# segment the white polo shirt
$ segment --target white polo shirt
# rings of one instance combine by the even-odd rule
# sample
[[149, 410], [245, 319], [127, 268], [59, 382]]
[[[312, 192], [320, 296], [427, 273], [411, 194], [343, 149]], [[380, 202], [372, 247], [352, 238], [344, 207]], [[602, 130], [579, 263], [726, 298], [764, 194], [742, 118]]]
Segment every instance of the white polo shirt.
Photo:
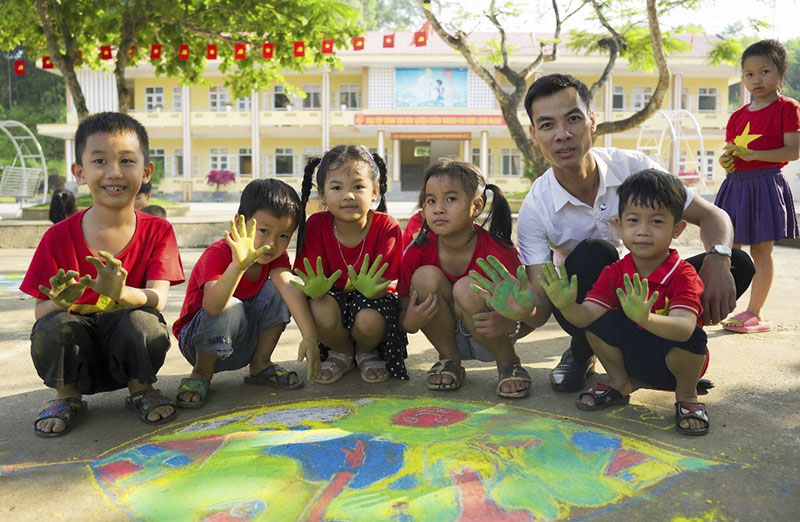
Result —
[[[534, 182], [520, 209], [517, 226], [520, 261], [526, 265], [543, 264], [551, 260], [551, 249], [555, 265], [563, 263], [566, 258], [581, 241], [590, 238], [607, 239], [623, 254], [624, 249], [619, 229], [615, 222], [618, 212], [619, 199], [616, 188], [630, 175], [646, 168], [665, 170], [642, 152], [612, 148], [592, 148], [590, 152], [597, 163], [600, 179], [597, 195], [593, 206], [587, 205], [565, 190], [557, 180], [552, 169], [548, 170]], [[686, 209], [694, 198], [694, 192], [687, 187]]]

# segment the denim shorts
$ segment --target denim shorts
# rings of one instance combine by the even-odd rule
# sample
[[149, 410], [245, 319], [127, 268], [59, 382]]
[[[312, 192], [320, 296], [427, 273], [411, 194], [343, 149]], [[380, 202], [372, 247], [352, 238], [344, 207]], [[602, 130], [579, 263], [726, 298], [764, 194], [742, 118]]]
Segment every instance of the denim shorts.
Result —
[[220, 315], [212, 318], [201, 308], [183, 328], [178, 337], [180, 351], [191, 365], [195, 365], [196, 353], [218, 355], [215, 372], [243, 368], [249, 364], [255, 351], [259, 335], [279, 324], [288, 324], [291, 314], [272, 281], [267, 280], [257, 295], [250, 299], [242, 300], [232, 297]]
[[488, 362], [495, 361], [495, 356], [490, 350], [475, 340], [471, 335], [463, 324], [460, 318], [456, 314], [455, 321], [455, 338], [458, 349], [461, 356], [462, 360], [478, 360], [484, 362]]

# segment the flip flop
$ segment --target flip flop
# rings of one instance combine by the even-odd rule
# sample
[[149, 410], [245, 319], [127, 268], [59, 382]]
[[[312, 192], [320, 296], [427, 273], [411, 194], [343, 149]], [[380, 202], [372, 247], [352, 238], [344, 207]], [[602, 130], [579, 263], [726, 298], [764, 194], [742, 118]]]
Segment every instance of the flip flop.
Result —
[[444, 359], [436, 362], [427, 373], [427, 377], [434, 375], [449, 375], [454, 380], [450, 383], [435, 384], [426, 379], [427, 384], [427, 388], [440, 391], [449, 390], [454, 390], [459, 389], [462, 385], [466, 375], [465, 368], [454, 361], [450, 359]]
[[[137, 392], [126, 398], [125, 403], [127, 409], [135, 411], [141, 421], [151, 425], [162, 424], [174, 420], [177, 410], [175, 402], [167, 398], [159, 389], [150, 389]], [[153, 410], [162, 406], [173, 406], [173, 412], [169, 415], [154, 421], [149, 419], [148, 416]]]
[[[527, 396], [530, 392], [531, 378], [526, 369], [521, 364], [510, 364], [499, 369], [499, 380], [496, 388], [496, 392], [500, 397], [507, 398], [522, 398]], [[502, 384], [511, 381], [525, 382], [528, 383], [528, 387], [515, 392], [505, 392], [501, 391]]]
[[[696, 436], [706, 435], [709, 432], [710, 422], [704, 403], [675, 402], [676, 411], [675, 416], [675, 426], [677, 431], [683, 435]], [[694, 418], [701, 421], [705, 424], [701, 428], [693, 429], [680, 427], [680, 421]]]
[[[205, 403], [210, 386], [210, 380], [197, 378], [182, 378], [176, 393], [176, 404], [178, 407], [185, 408], [194, 409], [202, 407]], [[200, 401], [185, 401], [180, 399], [180, 395], [186, 392], [192, 393], [200, 396]]]
[[[742, 311], [725, 319], [722, 323], [723, 329], [739, 333], [752, 333], [767, 332], [772, 329], [772, 324], [768, 321], [759, 320], [759, 318], [750, 312], [746, 311]], [[738, 321], [739, 324], [736, 324], [731, 321]]]
[[[71, 398], [59, 398], [48, 402], [48, 406], [41, 411], [34, 422], [34, 430], [36, 435], [40, 437], [50, 438], [64, 435], [72, 428], [78, 418], [88, 410], [87, 401]], [[62, 420], [65, 425], [64, 430], [57, 432], [47, 432], [40, 430], [37, 426], [38, 421], [53, 418]]]
[[[254, 376], [248, 376], [244, 377], [245, 384], [268, 386], [275, 388], [291, 390], [300, 388], [304, 385], [304, 381], [299, 378], [296, 372], [288, 370], [276, 364], [272, 364]], [[294, 376], [296, 382], [292, 383], [290, 382], [292, 376]]]
[[[623, 395], [617, 390], [606, 385], [598, 383], [593, 386], [588, 390], [580, 394], [576, 400], [576, 408], [586, 411], [598, 411], [612, 406], [623, 405], [627, 405], [630, 400], [630, 395]], [[581, 399], [588, 395], [593, 398], [593, 404], [589, 405], [582, 402]]]

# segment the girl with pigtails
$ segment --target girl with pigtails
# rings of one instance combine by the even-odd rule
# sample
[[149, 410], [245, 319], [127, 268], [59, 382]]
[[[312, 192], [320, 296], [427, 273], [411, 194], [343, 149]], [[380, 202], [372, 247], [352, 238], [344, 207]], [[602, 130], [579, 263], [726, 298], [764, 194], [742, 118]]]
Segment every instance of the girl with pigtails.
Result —
[[[524, 271], [511, 240], [511, 213], [507, 202], [498, 186], [485, 184], [482, 173], [473, 165], [451, 158], [441, 158], [425, 171], [421, 198], [424, 221], [420, 233], [405, 251], [398, 287], [401, 305], [401, 324], [410, 334], [421, 329], [439, 354], [439, 359], [427, 373], [427, 387], [436, 390], [454, 390], [460, 388], [466, 376], [461, 360], [496, 361], [499, 375], [496, 393], [505, 398], [525, 397], [529, 392], [532, 380], [515, 353], [514, 342], [531, 331], [526, 325], [507, 319], [498, 312], [513, 304], [530, 298]], [[474, 222], [486, 208], [487, 193], [491, 195], [491, 209], [484, 223], [491, 220], [489, 231]]]
[[[390, 377], [409, 379], [405, 366], [407, 338], [399, 323], [399, 303], [396, 294], [386, 290], [390, 282], [399, 276], [402, 253], [402, 231], [396, 220], [386, 213], [386, 167], [383, 159], [362, 146], [340, 145], [331, 149], [321, 158], [312, 158], [305, 167], [301, 198], [304, 208], [309, 198], [316, 169], [316, 185], [321, 201], [328, 210], [312, 214], [299, 228], [295, 272], [301, 280], [292, 283], [309, 297], [310, 307], [317, 329], [323, 363], [316, 382], [326, 384], [335, 383], [357, 365], [363, 381], [371, 383], [384, 381]], [[376, 211], [371, 208], [376, 199], [380, 200]]]

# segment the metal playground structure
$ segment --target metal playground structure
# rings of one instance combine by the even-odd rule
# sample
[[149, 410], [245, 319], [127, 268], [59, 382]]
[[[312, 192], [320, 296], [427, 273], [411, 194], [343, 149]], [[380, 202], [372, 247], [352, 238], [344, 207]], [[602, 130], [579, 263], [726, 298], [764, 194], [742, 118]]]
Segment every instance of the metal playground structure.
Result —
[[41, 193], [42, 203], [47, 202], [47, 174], [46, 161], [40, 143], [28, 127], [22, 123], [14, 120], [2, 120], [0, 124], [0, 130], [11, 143], [16, 154], [10, 166], [0, 163], [0, 196], [12, 196], [22, 201], [34, 199]]

